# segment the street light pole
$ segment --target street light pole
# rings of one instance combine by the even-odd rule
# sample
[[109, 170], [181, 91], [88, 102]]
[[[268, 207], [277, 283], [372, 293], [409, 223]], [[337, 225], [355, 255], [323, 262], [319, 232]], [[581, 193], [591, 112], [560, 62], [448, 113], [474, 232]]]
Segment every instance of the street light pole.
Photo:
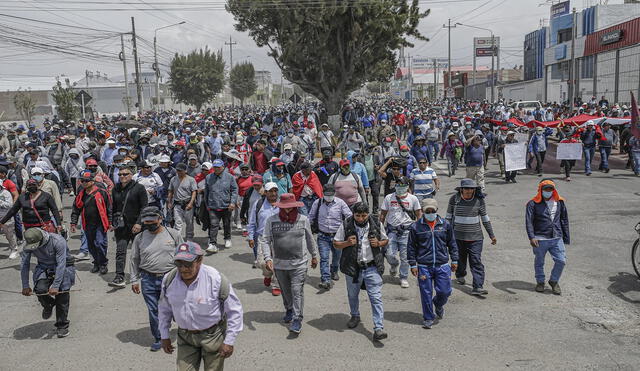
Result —
[[155, 94], [156, 98], [155, 103], [156, 111], [159, 111], [160, 106], [159, 101], [159, 84], [160, 70], [158, 61], [157, 50], [157, 32], [160, 30], [179, 25], [186, 23], [186, 20], [181, 22], [161, 27], [154, 30], [154, 37], [153, 41], [154, 51], [154, 68], [156, 80], [155, 83]]
[[[473, 28], [490, 32], [491, 36], [491, 95], [491, 102], [493, 103], [495, 100], [495, 83], [497, 79], [495, 75], [495, 60], [496, 52], [495, 37], [493, 32], [491, 29], [459, 23], [456, 23], [457, 26], [461, 26], [466, 27]], [[475, 49], [474, 51], [474, 62], [475, 60]], [[474, 76], [475, 78], [475, 71]]]

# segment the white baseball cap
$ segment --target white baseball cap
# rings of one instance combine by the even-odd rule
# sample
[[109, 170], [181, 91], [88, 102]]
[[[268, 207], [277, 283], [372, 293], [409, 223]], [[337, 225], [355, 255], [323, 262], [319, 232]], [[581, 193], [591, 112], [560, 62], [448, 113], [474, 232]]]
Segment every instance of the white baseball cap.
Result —
[[264, 185], [265, 192], [275, 188], [278, 188], [278, 185], [274, 182], [269, 182]]

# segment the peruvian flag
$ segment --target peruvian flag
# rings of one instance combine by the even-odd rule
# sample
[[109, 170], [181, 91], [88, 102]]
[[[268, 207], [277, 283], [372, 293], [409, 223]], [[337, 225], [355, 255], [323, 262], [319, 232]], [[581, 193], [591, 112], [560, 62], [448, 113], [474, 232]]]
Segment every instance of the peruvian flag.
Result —
[[631, 96], [631, 132], [636, 138], [640, 139], [640, 121], [639, 123], [640, 112], [634, 95], [633, 92], [630, 92]]

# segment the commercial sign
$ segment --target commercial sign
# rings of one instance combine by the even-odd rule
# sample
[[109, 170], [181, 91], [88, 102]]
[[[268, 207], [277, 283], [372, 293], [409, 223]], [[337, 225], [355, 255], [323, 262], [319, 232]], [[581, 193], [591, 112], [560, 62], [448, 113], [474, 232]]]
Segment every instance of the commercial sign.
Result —
[[500, 47], [500, 37], [494, 37], [493, 40], [495, 48], [495, 51], [493, 50], [492, 45], [492, 37], [475, 37], [474, 40], [474, 55], [477, 57], [489, 57], [497, 55], [497, 51]]
[[570, 10], [570, 1], [565, 1], [560, 3], [551, 6], [550, 17], [552, 19], [568, 14], [569, 14]]
[[615, 43], [621, 40], [624, 34], [624, 31], [620, 29], [612, 31], [603, 34], [600, 37], [600, 44], [602, 45], [606, 45]]
[[464, 78], [465, 74], [463, 73], [458, 73], [460, 74], [452, 75], [451, 78], [451, 85], [452, 87], [463, 86], [464, 84]]
[[414, 58], [412, 61], [412, 67], [418, 69], [424, 68], [428, 68], [433, 66], [433, 60], [428, 58]]

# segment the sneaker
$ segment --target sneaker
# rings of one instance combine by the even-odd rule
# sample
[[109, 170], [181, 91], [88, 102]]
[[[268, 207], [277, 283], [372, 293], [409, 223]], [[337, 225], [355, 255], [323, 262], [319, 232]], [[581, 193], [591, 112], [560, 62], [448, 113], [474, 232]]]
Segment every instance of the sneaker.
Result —
[[126, 284], [124, 278], [121, 276], [117, 275], [112, 282], [109, 282], [108, 285], [112, 287], [119, 288], [125, 288]]
[[57, 337], [59, 338], [63, 338], [68, 336], [69, 335], [69, 331], [68, 328], [58, 328], [57, 331]]
[[347, 327], [351, 329], [357, 327], [360, 322], [360, 317], [358, 316], [351, 316], [350, 320], [347, 323]]
[[257, 267], [257, 261], [254, 261], [253, 265], [252, 263], [252, 269], [256, 269]]
[[429, 320], [424, 320], [422, 326], [425, 329], [431, 329], [433, 324], [433, 321]]
[[338, 272], [335, 272], [331, 273], [331, 280], [336, 281], [340, 280], [339, 279], [339, 274]]
[[88, 254], [84, 252], [80, 252], [74, 256], [76, 261], [81, 261], [90, 259]]
[[559, 285], [558, 282], [552, 281], [550, 281], [548, 282], [552, 289], [553, 294], [557, 295], [561, 295], [561, 290]]
[[264, 286], [269, 287], [271, 286], [271, 281], [272, 281], [271, 277], [264, 277], [263, 282]]
[[150, 351], [155, 352], [160, 350], [161, 348], [161, 342], [154, 342], [150, 347]]
[[296, 319], [294, 320], [293, 320], [289, 328], [289, 331], [296, 334], [299, 334], [301, 331], [302, 324], [300, 319]]
[[331, 289], [331, 283], [328, 281], [324, 281], [319, 284], [318, 287], [322, 289], [329, 290]]
[[243, 228], [243, 227], [241, 223], [237, 223], [236, 225], [236, 229], [238, 230], [242, 230]]
[[272, 295], [275, 296], [280, 296], [281, 294], [281, 290], [278, 288], [272, 288]]
[[457, 283], [461, 285], [465, 285], [466, 281], [464, 277], [458, 277], [456, 280]]
[[100, 271], [100, 267], [99, 266], [94, 264], [90, 271], [90, 273], [96, 273]]
[[478, 288], [473, 288], [473, 290], [471, 292], [472, 295], [480, 296], [489, 294], [488, 293], [488, 291], [480, 287]]
[[9, 259], [14, 260], [12, 259], [16, 259], [19, 255], [19, 253], [17, 249], [13, 249], [15, 250], [11, 250], [11, 252], [9, 256]]
[[409, 285], [408, 280], [404, 279], [402, 279], [401, 278], [400, 283], [401, 288], [409, 288]]
[[516, 179], [512, 179], [512, 181], [511, 179], [512, 183], [517, 183]]
[[42, 319], [46, 320], [50, 318], [51, 318], [53, 311], [53, 307], [55, 307], [51, 305], [47, 305], [43, 308], [42, 315]]
[[218, 252], [218, 248], [216, 244], [214, 244], [210, 243], [209, 245], [208, 243], [208, 248], [206, 250], [207, 253], [214, 254]]
[[395, 277], [397, 274], [398, 270], [398, 266], [396, 265], [392, 265], [390, 268], [390, 273], [389, 271], [390, 276]]
[[544, 292], [545, 288], [545, 283], [543, 282], [539, 282], [536, 284], [535, 291], [538, 292]]
[[225, 248], [230, 248], [232, 247], [232, 243], [230, 239], [226, 239], [228, 240], [225, 240]]
[[293, 319], [293, 311], [291, 310], [287, 310], [284, 317], [283, 318], [283, 322], [288, 324], [289, 322], [290, 324]]
[[99, 268], [99, 273], [100, 275], [104, 275], [108, 273], [108, 267], [105, 265], [104, 265]]
[[435, 313], [438, 318], [441, 319], [444, 317], [444, 307], [442, 306], [435, 306]]
[[374, 332], [373, 336], [373, 340], [376, 341], [383, 340], [381, 339], [386, 339], [388, 336], [386, 332], [385, 333], [383, 329], [376, 329]]

